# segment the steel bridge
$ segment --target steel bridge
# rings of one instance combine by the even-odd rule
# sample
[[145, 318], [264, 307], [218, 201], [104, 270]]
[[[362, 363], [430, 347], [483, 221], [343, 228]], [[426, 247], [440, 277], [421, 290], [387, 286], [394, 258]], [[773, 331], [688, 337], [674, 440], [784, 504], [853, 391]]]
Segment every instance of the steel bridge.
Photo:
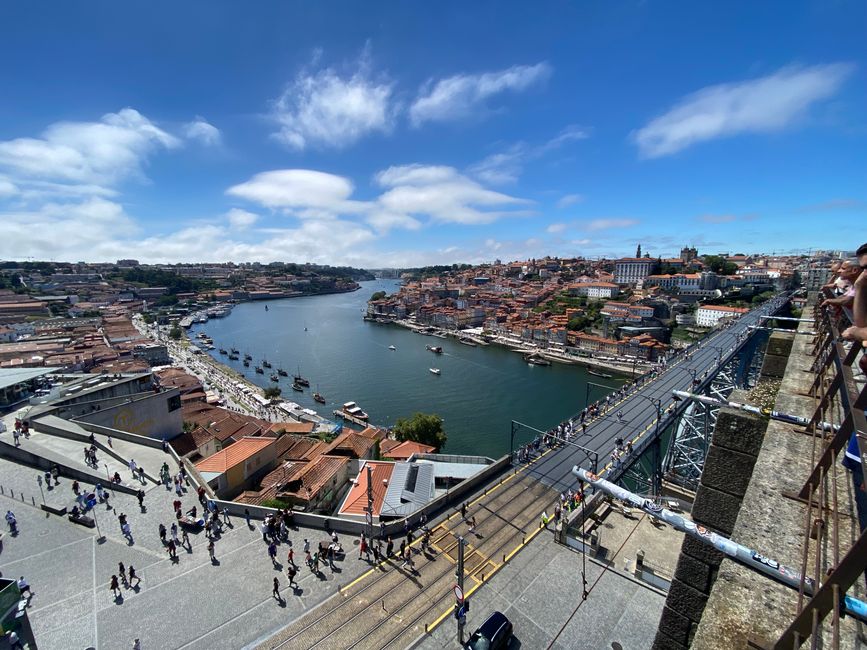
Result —
[[[529, 475], [560, 491], [575, 487], [576, 481], [571, 472], [573, 465], [594, 468], [596, 473], [644, 494], [660, 495], [663, 478], [690, 487], [700, 474], [716, 415], [714, 411], [672, 397], [674, 389], [727, 397], [735, 386], [748, 385], [756, 375], [761, 362], [758, 354], [767, 338], [763, 328], [766, 319], [778, 313], [791, 298], [791, 291], [780, 294], [675, 355], [662, 370], [642, 375], [625, 393], [610, 404], [583, 429], [580, 414], [570, 418], [578, 433], [568, 442], [562, 442], [547, 451], [528, 470]], [[518, 422], [512, 422], [512, 448], [542, 436], [543, 432]], [[619, 440], [630, 443], [632, 451], [615, 460], [612, 455]], [[667, 452], [662, 449], [667, 438], [673, 438]], [[519, 461], [513, 451], [513, 462]], [[613, 386], [600, 386], [613, 391]]]

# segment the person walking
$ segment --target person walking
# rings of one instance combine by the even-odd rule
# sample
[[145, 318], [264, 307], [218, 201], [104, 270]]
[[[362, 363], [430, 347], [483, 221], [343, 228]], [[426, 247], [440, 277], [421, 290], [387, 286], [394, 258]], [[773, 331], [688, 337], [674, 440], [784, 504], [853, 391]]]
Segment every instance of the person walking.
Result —
[[244, 513], [246, 524], [249, 527], [247, 528], [251, 527], [250, 518], [250, 514], [249, 509], [245, 508]]
[[210, 540], [207, 547], [209, 554], [210, 559], [212, 563], [216, 561], [215, 554], [215, 546], [213, 540]]
[[134, 459], [130, 459], [128, 463], [128, 467], [130, 470], [133, 477], [134, 479], [136, 476], [137, 467], [136, 463]]
[[13, 430], [14, 446], [19, 448], [20, 444], [20, 433], [18, 429]]
[[277, 603], [282, 603], [282, 598], [279, 591], [280, 587], [278, 578], [275, 576], [273, 579], [273, 585], [272, 594], [274, 598], [279, 602]]
[[123, 562], [118, 562], [118, 572], [121, 581], [125, 586], [129, 586], [126, 575], [126, 570]]
[[308, 554], [309, 554], [310, 550], [310, 544], [309, 540], [305, 538], [304, 540], [303, 547], [303, 551]]
[[167, 545], [167, 549], [169, 556], [172, 560], [177, 560], [176, 548], [176, 544], [173, 540], [169, 540]]
[[466, 519], [467, 508], [467, 504], [465, 501], [461, 506], [461, 515], [462, 519]]
[[368, 561], [369, 559], [369, 554], [366, 539], [362, 536], [360, 541], [359, 548], [359, 554], [358, 559], [361, 560], [363, 555], [368, 555]]
[[138, 467], [138, 478], [139, 480], [143, 485], [146, 484], [145, 473], [143, 467]]
[[140, 509], [143, 509], [143, 503], [145, 495], [145, 493], [143, 490], [139, 489], [136, 494]]
[[277, 562], [276, 558], [277, 552], [276, 544], [272, 541], [268, 546], [268, 554], [271, 560], [273, 565], [276, 566]]
[[468, 532], [470, 534], [475, 534], [476, 520], [474, 515], [470, 520], [470, 526]]
[[164, 546], [166, 542], [166, 536], [167, 532], [165, 527], [164, 524], [160, 523], [158, 528], [159, 536]]
[[297, 566], [294, 561], [294, 550], [290, 544], [290, 546], [287, 555], [287, 564], [292, 565], [290, 566], [295, 567]]
[[110, 590], [117, 599], [120, 595], [120, 590], [119, 583], [117, 575], [112, 575], [110, 582]]
[[389, 537], [387, 540], [386, 553], [386, 557], [390, 558], [393, 554], [394, 546], [392, 539]]
[[20, 576], [17, 582], [17, 586], [21, 595], [27, 594], [27, 600], [28, 604], [34, 595], [28, 582], [24, 577], [25, 576]]
[[297, 569], [294, 565], [287, 568], [287, 577], [289, 581], [289, 586], [295, 589], [299, 586], [295, 579], [297, 573]]
[[128, 582], [130, 588], [133, 588], [133, 581], [136, 580], [136, 587], [140, 584], [141, 580], [135, 571], [133, 565], [130, 565], [128, 572], [129, 577]]

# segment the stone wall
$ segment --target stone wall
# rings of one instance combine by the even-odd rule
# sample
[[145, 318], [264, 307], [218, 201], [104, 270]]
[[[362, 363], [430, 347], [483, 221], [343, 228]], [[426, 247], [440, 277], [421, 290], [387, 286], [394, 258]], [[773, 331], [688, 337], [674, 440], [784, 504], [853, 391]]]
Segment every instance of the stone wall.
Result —
[[[763, 417], [724, 407], [719, 413], [691, 514], [693, 521], [727, 537], [733, 537], [743, 501], [747, 494], [758, 458], [762, 450], [768, 423]], [[687, 535], [682, 545], [681, 552], [653, 646], [654, 650], [682, 650], [691, 647], [713, 591], [724, 555], [710, 546]], [[782, 377], [795, 335], [774, 333], [769, 339], [762, 375], [768, 370], [768, 377]], [[748, 401], [742, 391], [734, 391], [729, 399], [739, 402]], [[725, 647], [717, 644], [703, 647]]]

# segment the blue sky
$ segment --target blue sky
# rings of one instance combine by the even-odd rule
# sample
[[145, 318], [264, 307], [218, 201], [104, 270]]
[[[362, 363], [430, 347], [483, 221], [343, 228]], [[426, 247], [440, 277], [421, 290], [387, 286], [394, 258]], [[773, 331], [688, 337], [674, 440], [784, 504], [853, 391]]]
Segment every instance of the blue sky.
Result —
[[261, 2], [122, 3], [5, 3], [0, 15], [0, 258], [100, 261], [133, 256], [143, 261], [307, 261], [377, 267], [563, 255], [632, 255], [638, 242], [653, 255], [675, 254], [687, 243], [705, 252], [784, 252], [814, 248], [852, 249], [861, 243], [867, 208], [867, 49], [863, 37], [867, 5], [857, 1], [693, 3], [695, 2]]

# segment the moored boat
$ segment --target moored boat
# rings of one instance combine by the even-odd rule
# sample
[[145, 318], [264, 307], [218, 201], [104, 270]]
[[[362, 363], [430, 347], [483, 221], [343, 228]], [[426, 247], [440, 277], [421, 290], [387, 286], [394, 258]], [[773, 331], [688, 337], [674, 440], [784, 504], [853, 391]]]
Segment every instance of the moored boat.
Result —
[[429, 368], [429, 370], [432, 374], [436, 375], [440, 375], [441, 374], [441, 370], [438, 368]]
[[587, 372], [591, 375], [603, 378], [612, 378], [612, 375], [607, 373], [600, 372], [592, 369], [588, 369]]
[[278, 382], [280, 378], [279, 375], [275, 374], [271, 374], [270, 379], [274, 382]]
[[300, 385], [296, 383], [293, 383], [292, 385], [292, 389], [299, 392], [303, 392], [303, 386]]
[[441, 346], [434, 346], [428, 345], [427, 344], [426, 349], [436, 354], [441, 354], [443, 350]]
[[271, 368], [272, 366], [272, 364], [266, 360], [263, 360], [262, 362], [262, 366], [265, 368]]
[[342, 413], [350, 416], [358, 420], [367, 421], [369, 416], [354, 402], [348, 402], [343, 404]]
[[277, 374], [280, 376], [284, 376], [284, 377], [288, 376], [288, 374], [284, 369], [280, 368], [277, 369]]
[[256, 366], [255, 368], [255, 372], [258, 374], [264, 374], [264, 371], [262, 367]]
[[325, 398], [318, 392], [314, 392], [313, 394], [313, 398], [316, 402], [320, 403], [325, 404], [326, 402]]

